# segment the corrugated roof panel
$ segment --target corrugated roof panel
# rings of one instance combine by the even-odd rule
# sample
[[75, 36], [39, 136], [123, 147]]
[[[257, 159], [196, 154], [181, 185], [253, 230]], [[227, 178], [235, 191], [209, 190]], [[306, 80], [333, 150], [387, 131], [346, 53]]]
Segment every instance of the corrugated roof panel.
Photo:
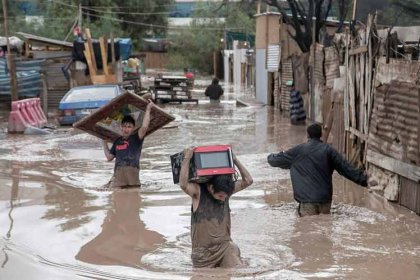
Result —
[[276, 44], [269, 44], [267, 48], [267, 68], [268, 72], [276, 72], [279, 70], [280, 54], [281, 52], [280, 45]]

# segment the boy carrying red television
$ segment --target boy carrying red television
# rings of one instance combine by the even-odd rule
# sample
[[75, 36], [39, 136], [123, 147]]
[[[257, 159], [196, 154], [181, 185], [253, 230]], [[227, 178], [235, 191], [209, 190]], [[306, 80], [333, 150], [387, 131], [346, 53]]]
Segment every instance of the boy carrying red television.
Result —
[[231, 240], [231, 223], [229, 201], [231, 195], [248, 187], [254, 182], [249, 172], [232, 153], [233, 162], [238, 168], [241, 178], [235, 182], [232, 174], [225, 174], [213, 176], [208, 182], [204, 183], [189, 182], [189, 169], [190, 161], [194, 153], [194, 149], [184, 149], [184, 157], [182, 161], [180, 175], [180, 185], [183, 191], [192, 198], [191, 217], [192, 261], [194, 267], [233, 267], [242, 264], [239, 247]]

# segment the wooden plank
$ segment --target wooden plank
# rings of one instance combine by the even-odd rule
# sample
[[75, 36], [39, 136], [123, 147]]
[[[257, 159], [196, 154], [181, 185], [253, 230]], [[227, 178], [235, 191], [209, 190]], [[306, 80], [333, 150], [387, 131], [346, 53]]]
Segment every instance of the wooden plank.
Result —
[[418, 155], [417, 163], [419, 163], [420, 161], [420, 86], [418, 89], [418, 101], [417, 106], [418, 110], [417, 121], [417, 145], [418, 151], [417, 149]]
[[349, 101], [350, 117], [349, 115], [350, 121], [350, 125], [348, 126], [356, 126], [356, 117], [357, 119], [356, 112], [356, 99], [355, 74], [355, 64], [354, 57], [350, 57], [349, 66]]
[[90, 75], [92, 77], [97, 75], [96, 69], [97, 68], [93, 66], [92, 62], [90, 49], [88, 43], [84, 43], [85, 48], [84, 53], [88, 66]]
[[[359, 129], [362, 133], [366, 133], [366, 125], [367, 121], [366, 116], [366, 98], [365, 85], [366, 79], [366, 53], [362, 53], [360, 56], [360, 80], [359, 84], [360, 102], [359, 111], [360, 109], [360, 121], [359, 119], [360, 124]], [[362, 44], [366, 44], [366, 32], [363, 31], [361, 35], [362, 35], [361, 45]]]
[[[86, 33], [88, 47], [90, 54], [90, 58], [92, 66], [95, 70], [95, 73], [97, 73], [97, 66], [96, 59], [93, 46], [90, 30], [91, 29], [86, 28], [85, 31], [85, 35]], [[86, 48], [86, 42], [85, 44], [85, 50]]]
[[412, 180], [416, 182], [420, 182], [420, 167], [406, 163], [401, 161], [381, 154], [368, 149], [367, 156], [367, 161], [377, 166], [395, 173], [404, 177]]
[[363, 123], [362, 108], [362, 103], [361, 103], [363, 96], [362, 97], [362, 92], [360, 91], [362, 79], [362, 70], [361, 72], [362, 66], [361, 61], [362, 57], [360, 55], [356, 55], [354, 59], [355, 59], [355, 106], [356, 120], [356, 124], [353, 124], [353, 127], [357, 128], [358, 130], [362, 132], [361, 124]]
[[117, 83], [117, 79], [116, 75], [91, 75], [91, 79], [93, 84], [112, 84]]
[[48, 88], [47, 77], [43, 74], [41, 74], [42, 82], [42, 89], [41, 96], [42, 104], [42, 108], [46, 116], [48, 115]]
[[349, 127], [348, 131], [354, 135], [360, 138], [361, 140], [366, 141], [367, 141], [368, 137], [366, 134], [364, 134], [358, 130], [352, 127]]
[[105, 44], [104, 37], [100, 37], [99, 39], [101, 54], [102, 61], [103, 71], [105, 75], [105, 76], [109, 75], [108, 67], [107, 62], [107, 53]]
[[332, 91], [333, 96], [329, 112], [328, 111], [328, 115], [326, 118], [326, 123], [325, 123], [323, 128], [324, 128], [322, 139], [323, 143], [327, 143], [329, 135], [331, 131], [334, 119], [334, 107], [336, 98], [338, 94], [339, 93]]
[[347, 29], [346, 32], [346, 42], [345, 61], [345, 80], [344, 101], [344, 125], [346, 130], [348, 130], [350, 126], [349, 125], [349, 68], [349, 35]]
[[350, 56], [364, 53], [368, 52], [368, 48], [367, 45], [362, 45], [364, 46], [360, 46], [352, 49], [348, 51]]
[[115, 42], [112, 31], [111, 33], [110, 39], [111, 49], [111, 57], [112, 55], [111, 61], [112, 65], [111, 65], [113, 73], [117, 73], [115, 55]]
[[365, 91], [367, 100], [366, 101], [366, 117], [367, 121], [365, 125], [365, 133], [368, 134], [369, 132], [369, 121], [371, 117], [371, 104], [372, 96], [373, 92], [371, 88], [372, 78], [372, 45], [371, 38], [372, 20], [372, 16], [370, 13], [368, 16], [367, 26], [366, 43], [368, 47], [368, 52], [366, 56], [366, 63], [367, 61], [366, 70], [366, 78]]

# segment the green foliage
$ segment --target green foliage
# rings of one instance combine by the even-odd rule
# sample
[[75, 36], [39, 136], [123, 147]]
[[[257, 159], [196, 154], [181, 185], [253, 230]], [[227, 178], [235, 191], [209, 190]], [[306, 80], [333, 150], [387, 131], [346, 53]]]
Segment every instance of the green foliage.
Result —
[[[43, 23], [38, 23], [34, 21], [28, 21], [25, 14], [20, 5], [20, 1], [12, 0], [8, 0], [9, 32], [11, 35], [16, 32], [20, 31], [59, 40], [63, 40], [72, 29], [78, 15], [78, 6], [80, 2], [83, 7], [82, 12], [82, 27], [90, 29], [93, 37], [106, 36], [110, 36], [111, 31], [115, 37], [131, 37], [135, 43], [140, 41], [141, 38], [147, 34], [153, 36], [165, 34], [167, 23], [168, 11], [173, 0], [39, 0], [29, 1], [35, 9], [29, 14], [43, 17]], [[70, 41], [74, 38], [71, 33], [68, 40]], [[3, 21], [0, 27], [3, 31]]]
[[223, 37], [221, 31], [203, 31], [210, 26], [215, 27], [218, 23], [214, 22], [211, 25], [211, 22], [201, 24], [197, 21], [192, 24], [190, 29], [184, 30], [171, 36], [170, 39], [173, 44], [170, 49], [169, 56], [169, 62], [170, 68], [182, 69], [184, 67], [197, 69], [201, 71], [210, 72], [212, 68], [213, 55], [213, 51], [218, 50], [221, 48], [220, 38]]
[[119, 19], [126, 21], [121, 23], [121, 26], [138, 46], [140, 46], [142, 37], [165, 37], [167, 29], [169, 11], [174, 1], [172, 0], [115, 0], [115, 2], [119, 7], [118, 11]]
[[391, 4], [381, 11], [379, 11], [379, 15], [378, 22], [381, 24], [396, 26], [409, 26], [420, 25], [420, 0], [391, 0], [390, 3]]
[[[241, 6], [234, 3], [220, 7], [220, 3], [216, 4], [211, 4], [207, 3], [196, 6], [192, 22], [189, 27], [182, 30], [173, 30], [169, 36], [171, 44], [169, 52], [169, 68], [175, 69], [192, 68], [204, 72], [211, 73], [213, 68], [213, 53], [223, 49], [223, 43], [221, 40], [224, 36], [224, 32], [230, 30], [251, 34], [255, 34], [255, 25], [253, 17], [254, 13], [253, 11], [246, 10]], [[225, 23], [219, 19], [225, 16]]]

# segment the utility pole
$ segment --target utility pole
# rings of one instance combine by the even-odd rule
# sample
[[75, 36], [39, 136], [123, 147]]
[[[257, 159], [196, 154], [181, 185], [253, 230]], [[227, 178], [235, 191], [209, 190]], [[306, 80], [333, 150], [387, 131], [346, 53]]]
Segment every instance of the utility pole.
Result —
[[4, 21], [4, 30], [6, 39], [7, 47], [7, 61], [10, 79], [11, 97], [11, 101], [15, 101], [18, 100], [18, 96], [16, 75], [16, 71], [14, 55], [10, 53], [12, 52], [11, 51], [9, 39], [8, 20], [7, 6], [7, 2], [6, 0], [2, 0], [3, 11]]
[[82, 7], [81, 0], [79, 1], [78, 16], [78, 28], [81, 33], [82, 31]]

